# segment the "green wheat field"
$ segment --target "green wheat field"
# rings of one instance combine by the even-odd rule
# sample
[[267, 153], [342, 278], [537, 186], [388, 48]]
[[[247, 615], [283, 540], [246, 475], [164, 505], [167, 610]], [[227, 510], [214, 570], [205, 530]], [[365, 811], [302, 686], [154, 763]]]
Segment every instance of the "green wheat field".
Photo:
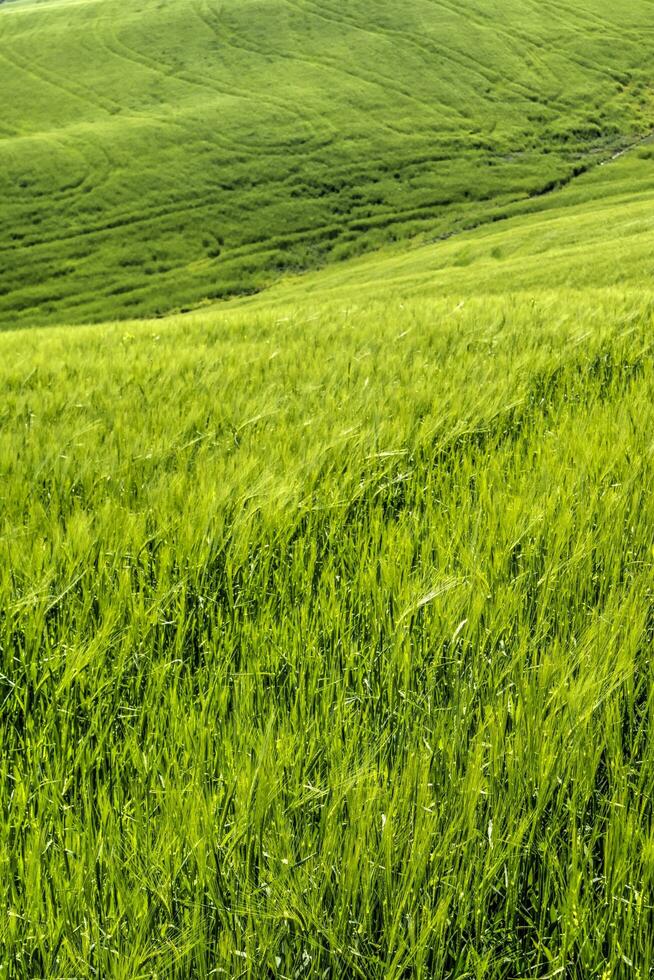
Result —
[[654, 5], [646, 0], [5, 0], [0, 3], [0, 980], [248, 978], [255, 980], [647, 980], [654, 972]]

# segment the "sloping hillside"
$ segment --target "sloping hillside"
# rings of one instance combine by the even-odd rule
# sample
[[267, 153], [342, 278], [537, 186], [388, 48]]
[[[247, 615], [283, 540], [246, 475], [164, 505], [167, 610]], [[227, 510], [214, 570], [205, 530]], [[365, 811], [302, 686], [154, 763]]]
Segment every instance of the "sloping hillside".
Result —
[[407, 247], [406, 243], [305, 276], [290, 277], [258, 296], [230, 302], [226, 309], [256, 310], [292, 304], [318, 309], [328, 305], [354, 304], [363, 310], [371, 298], [394, 299], [419, 295], [436, 299], [443, 296], [466, 297], [573, 290], [582, 293], [610, 288], [654, 289], [654, 147], [649, 141], [547, 196], [494, 210], [479, 227], [431, 244]]
[[[0, 677], [0, 980], [76, 977], [124, 980], [314, 980], [642, 980], [654, 974], [654, 268], [653, 3], [535, 0], [252, 2], [13, 0], [0, 6]], [[197, 304], [192, 312], [144, 316]]]
[[[654, 417], [653, 297], [644, 250], [653, 196], [637, 191], [650, 160], [623, 161], [578, 185], [576, 205], [512, 220], [438, 246], [342, 266], [342, 290], [325, 271], [213, 311], [155, 321], [13, 331], [0, 336], [0, 904], [0, 945], [11, 976], [191, 977], [484, 978], [565, 976], [581, 980], [646, 976], [654, 966], [654, 901], [652, 688]], [[606, 288], [611, 248], [626, 283]], [[566, 268], [577, 285], [556, 289]]]
[[333, 0], [319, 4], [311, 0], [135, 0], [16, 0], [0, 9], [0, 214], [0, 322], [3, 326], [154, 314], [262, 286], [280, 275], [416, 235], [435, 236], [482, 218], [487, 211], [552, 186], [647, 131], [653, 124], [654, 37], [648, 0], [617, 6], [604, 0], [570, 4], [559, 2], [451, 0]]

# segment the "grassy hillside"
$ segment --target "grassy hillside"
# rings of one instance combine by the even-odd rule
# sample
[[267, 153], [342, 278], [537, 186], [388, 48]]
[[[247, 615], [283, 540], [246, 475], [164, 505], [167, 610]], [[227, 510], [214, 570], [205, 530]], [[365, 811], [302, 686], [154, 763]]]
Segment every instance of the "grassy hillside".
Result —
[[257, 310], [292, 304], [316, 310], [328, 305], [366, 308], [372, 297], [454, 296], [462, 299], [479, 295], [517, 293], [538, 294], [544, 291], [573, 290], [577, 292], [626, 286], [641, 290], [654, 289], [654, 147], [649, 139], [629, 153], [576, 179], [572, 184], [545, 197], [494, 209], [480, 227], [427, 246], [398, 246], [309, 275], [290, 277], [258, 296], [234, 301], [225, 309]]
[[533, 298], [371, 304], [367, 314], [244, 314], [124, 328], [25, 331], [0, 337], [1, 435], [0, 623], [1, 747], [0, 942], [8, 976], [231, 977], [592, 977], [645, 976], [654, 965], [652, 795], [653, 455], [654, 402], [653, 301], [617, 293]]
[[[654, 640], [654, 174], [651, 3], [563, 2], [250, 2], [15, 0], [0, 5], [0, 323], [0, 470], [0, 978], [421, 980], [644, 980], [654, 972], [654, 783], [652, 648]], [[384, 248], [296, 277], [287, 273], [379, 245]], [[257, 295], [215, 300], [278, 278], [283, 280]], [[196, 312], [148, 319], [143, 315], [195, 304]]]
[[413, 0], [399, 4], [391, 0], [270, 0], [266, 3], [240, 0], [13, 0], [0, 6], [0, 86], [3, 108], [0, 124], [0, 324], [7, 326], [156, 314], [262, 286], [280, 275], [418, 234], [433, 237], [483, 218], [484, 213], [553, 186], [651, 129], [654, 124], [654, 41], [649, 0], [617, 6], [604, 0], [533, 2], [529, 0]]
[[[442, 978], [645, 977], [654, 966], [654, 876], [652, 718], [653, 565], [654, 299], [644, 251], [647, 159], [624, 159], [566, 192], [549, 212], [519, 217], [442, 245], [342, 266], [342, 291], [328, 272], [287, 284], [249, 304], [161, 321], [12, 332], [0, 336], [0, 698], [0, 908], [0, 946], [5, 976]], [[619, 226], [632, 276], [622, 287], [605, 288], [602, 271]], [[494, 262], [510, 295], [489, 292]], [[459, 294], [440, 295], [449, 274], [458, 275]], [[597, 208], [603, 176], [606, 210]], [[464, 248], [470, 264], [451, 261]], [[559, 285], [564, 266], [574, 285]]]

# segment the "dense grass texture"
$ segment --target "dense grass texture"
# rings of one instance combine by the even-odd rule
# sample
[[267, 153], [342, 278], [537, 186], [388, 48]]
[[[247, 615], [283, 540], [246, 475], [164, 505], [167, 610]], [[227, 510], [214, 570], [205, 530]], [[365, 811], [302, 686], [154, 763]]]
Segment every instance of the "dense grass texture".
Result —
[[[654, 704], [651, 649], [654, 638], [654, 156], [652, 144], [652, 2], [387, 0], [238, 0], [14, 0], [0, 5], [0, 209], [0, 822], [0, 980], [45, 978], [359, 980], [644, 980], [654, 973]], [[266, 293], [216, 300], [278, 279]], [[349, 257], [305, 276], [287, 273]], [[189, 305], [194, 313], [144, 318]]]
[[599, 978], [649, 975], [653, 947], [652, 716], [654, 408], [653, 303], [644, 292], [591, 292], [454, 300], [428, 298], [367, 304], [367, 312], [324, 306], [310, 317], [293, 307], [111, 327], [7, 333], [0, 337], [1, 675], [0, 963], [6, 977], [550, 977]]
[[561, 0], [281, 0], [14, 0], [0, 4], [0, 266], [0, 323], [5, 327], [159, 314], [267, 285], [279, 276], [415, 236], [434, 238], [483, 219], [489, 212], [551, 189], [651, 131], [654, 124], [654, 40], [651, 1]]

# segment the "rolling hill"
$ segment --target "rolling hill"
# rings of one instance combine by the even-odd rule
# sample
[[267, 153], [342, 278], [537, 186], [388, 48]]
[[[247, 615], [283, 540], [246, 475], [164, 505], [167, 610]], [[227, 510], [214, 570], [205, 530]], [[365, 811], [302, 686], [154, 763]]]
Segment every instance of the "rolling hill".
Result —
[[412, 0], [401, 5], [387, 0], [316, 3], [311, 0], [142, 0], [129, 4], [115, 0], [13, 0], [0, 8], [0, 91], [4, 94], [0, 134], [0, 252], [2, 268], [0, 323], [5, 326], [160, 314], [265, 286], [277, 277], [415, 236], [433, 238], [482, 219], [487, 211], [550, 189], [654, 128], [654, 38], [649, 0], [635, 0], [618, 8], [604, 0], [561, 2]]
[[478, 980], [644, 978], [654, 971], [654, 661], [654, 147], [651, 142], [651, 4], [480, 2], [224, 3], [13, 0], [0, 6], [3, 109], [0, 377], [0, 978], [232, 978]]

